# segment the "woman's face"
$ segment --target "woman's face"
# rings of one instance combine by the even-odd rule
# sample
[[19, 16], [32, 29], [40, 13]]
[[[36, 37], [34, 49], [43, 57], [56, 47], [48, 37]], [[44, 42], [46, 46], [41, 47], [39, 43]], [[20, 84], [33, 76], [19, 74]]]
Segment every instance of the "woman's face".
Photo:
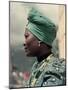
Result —
[[31, 32], [26, 29], [28, 28], [26, 28], [24, 36], [25, 36], [25, 40], [24, 45], [25, 51], [27, 56], [37, 56], [37, 55], [39, 52], [39, 45], [38, 40]]

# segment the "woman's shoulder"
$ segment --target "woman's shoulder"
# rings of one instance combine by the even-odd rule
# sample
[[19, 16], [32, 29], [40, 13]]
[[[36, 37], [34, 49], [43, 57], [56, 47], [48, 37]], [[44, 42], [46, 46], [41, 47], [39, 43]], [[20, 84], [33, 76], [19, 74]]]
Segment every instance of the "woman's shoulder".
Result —
[[66, 60], [62, 58], [61, 59], [57, 57], [54, 57], [53, 55], [48, 59], [47, 60], [45, 63], [47, 63], [47, 66], [45, 68], [44, 66], [45, 72], [49, 71], [57, 73], [61, 73], [65, 72], [66, 68]]
[[48, 62], [48, 66], [44, 68], [46, 69], [45, 70], [43, 82], [43, 86], [54, 85], [65, 85], [66, 81], [65, 83], [66, 79], [66, 73], [65, 66], [66, 68], [65, 60], [63, 59], [56, 58], [53, 56], [52, 55], [51, 61]]

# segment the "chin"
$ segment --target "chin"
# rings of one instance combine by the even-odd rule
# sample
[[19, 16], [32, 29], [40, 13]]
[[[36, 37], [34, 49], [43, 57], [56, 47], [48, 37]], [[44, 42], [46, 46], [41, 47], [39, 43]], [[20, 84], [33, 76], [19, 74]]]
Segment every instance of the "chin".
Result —
[[34, 57], [34, 55], [30, 53], [26, 53], [26, 56], [30, 57]]

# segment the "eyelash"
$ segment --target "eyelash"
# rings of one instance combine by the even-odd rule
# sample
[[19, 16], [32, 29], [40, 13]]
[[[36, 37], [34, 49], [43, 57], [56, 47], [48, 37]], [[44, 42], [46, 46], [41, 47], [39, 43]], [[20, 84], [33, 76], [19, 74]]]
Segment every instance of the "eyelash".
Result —
[[25, 38], [29, 37], [27, 36], [29, 35], [25, 35]]

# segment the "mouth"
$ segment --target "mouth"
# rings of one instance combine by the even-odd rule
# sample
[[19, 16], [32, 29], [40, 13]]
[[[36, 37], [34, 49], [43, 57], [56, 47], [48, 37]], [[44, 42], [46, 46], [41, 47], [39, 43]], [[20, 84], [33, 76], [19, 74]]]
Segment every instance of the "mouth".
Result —
[[29, 51], [27, 50], [29, 49], [25, 49], [25, 52]]
[[26, 55], [27, 56], [31, 56], [31, 52], [29, 48], [28, 47], [24, 47], [24, 48]]
[[24, 49], [25, 49], [26, 56], [30, 56], [30, 50], [29, 49], [25, 47]]
[[28, 48], [27, 47], [24, 48], [25, 50], [26, 53], [28, 50]]

